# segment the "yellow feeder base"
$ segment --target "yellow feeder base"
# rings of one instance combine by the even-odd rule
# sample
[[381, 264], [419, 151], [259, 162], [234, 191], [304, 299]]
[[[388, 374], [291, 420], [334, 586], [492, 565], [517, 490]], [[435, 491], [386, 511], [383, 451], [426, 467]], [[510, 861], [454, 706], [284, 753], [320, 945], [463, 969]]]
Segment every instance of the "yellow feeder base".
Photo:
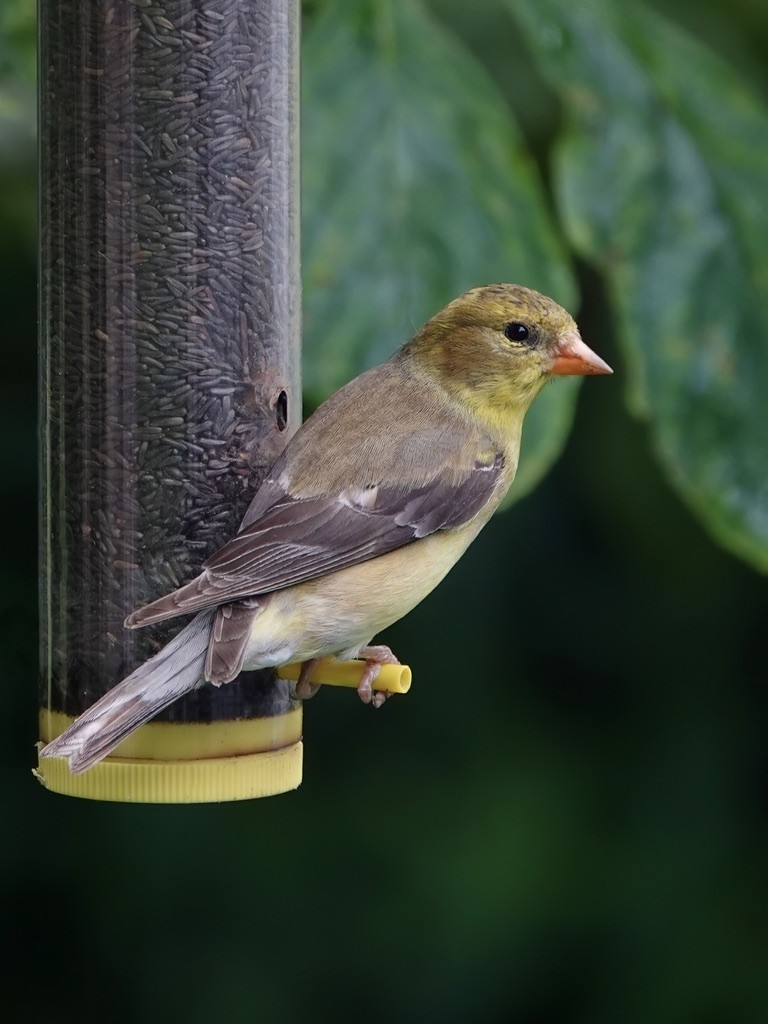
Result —
[[[268, 718], [207, 723], [148, 723], [117, 747], [115, 753], [82, 774], [74, 775], [68, 769], [66, 758], [44, 758], [40, 760], [35, 776], [49, 790], [66, 795], [98, 800], [139, 803], [200, 803], [244, 800], [279, 794], [298, 788], [302, 779], [303, 746], [301, 742], [302, 711], [300, 706], [286, 714]], [[44, 743], [61, 734], [74, 720], [70, 716], [45, 710], [40, 711], [40, 734]]]

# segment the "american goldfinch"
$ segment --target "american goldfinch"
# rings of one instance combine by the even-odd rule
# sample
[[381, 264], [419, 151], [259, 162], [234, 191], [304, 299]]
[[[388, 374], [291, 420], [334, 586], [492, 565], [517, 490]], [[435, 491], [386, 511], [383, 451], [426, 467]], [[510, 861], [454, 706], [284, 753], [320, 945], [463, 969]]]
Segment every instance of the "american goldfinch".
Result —
[[[226, 684], [241, 671], [303, 661], [307, 667], [321, 656], [362, 657], [368, 664], [358, 690], [363, 701], [379, 706], [387, 695], [374, 689], [380, 664], [396, 660], [387, 647], [369, 645], [374, 636], [408, 612], [438, 584], [493, 514], [515, 478], [524, 414], [543, 385], [556, 375], [612, 373], [608, 365], [585, 345], [571, 316], [550, 298], [518, 285], [499, 284], [470, 290], [442, 309], [385, 363], [360, 375], [327, 400], [297, 431], [257, 492], [235, 537], [209, 558], [195, 580], [129, 615], [124, 625], [133, 629], [194, 612], [196, 617], [161, 651], [119, 684], [41, 751], [41, 756], [67, 756], [72, 772], [84, 771], [110, 752], [127, 735], [181, 695], [203, 684]], [[313, 690], [303, 672], [296, 693], [307, 697]]]

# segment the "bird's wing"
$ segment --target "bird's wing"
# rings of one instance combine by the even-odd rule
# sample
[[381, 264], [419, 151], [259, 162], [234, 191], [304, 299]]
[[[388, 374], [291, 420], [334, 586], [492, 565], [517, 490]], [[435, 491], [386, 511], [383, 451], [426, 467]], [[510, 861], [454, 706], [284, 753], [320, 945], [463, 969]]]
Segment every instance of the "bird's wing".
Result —
[[203, 564], [203, 573], [193, 582], [137, 611], [126, 620], [127, 626], [137, 626], [285, 588], [369, 560], [440, 530], [459, 527], [474, 518], [484, 508], [500, 485], [505, 458], [499, 451], [478, 449], [472, 459], [445, 458], [424, 484], [372, 483], [349, 487], [330, 495], [296, 496], [290, 493], [290, 483], [280, 486], [279, 462], [260, 495], [261, 514]]

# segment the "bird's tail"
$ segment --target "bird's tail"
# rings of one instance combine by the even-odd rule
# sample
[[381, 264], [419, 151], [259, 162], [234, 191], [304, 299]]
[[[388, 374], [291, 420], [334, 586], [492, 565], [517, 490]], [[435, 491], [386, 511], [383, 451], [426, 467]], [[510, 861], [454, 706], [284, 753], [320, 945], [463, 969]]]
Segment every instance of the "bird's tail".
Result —
[[208, 611], [201, 613], [158, 653], [148, 660], [101, 698], [75, 721], [67, 730], [40, 750], [40, 757], [68, 757], [70, 771], [75, 774], [82, 773], [106, 756], [128, 735], [178, 698], [201, 684], [214, 613]]

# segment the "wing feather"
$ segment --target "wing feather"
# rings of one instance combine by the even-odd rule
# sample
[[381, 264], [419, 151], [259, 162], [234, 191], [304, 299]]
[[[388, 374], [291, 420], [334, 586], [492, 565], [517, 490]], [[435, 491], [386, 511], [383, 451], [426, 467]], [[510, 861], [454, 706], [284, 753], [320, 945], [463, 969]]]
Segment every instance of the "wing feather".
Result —
[[[446, 461], [428, 482], [420, 486], [368, 484], [358, 489], [350, 488], [339, 494], [302, 497], [291, 495], [276, 467], [267, 483], [271, 504], [260, 491], [261, 514], [203, 564], [203, 573], [189, 584], [130, 615], [125, 625], [137, 626], [289, 587], [382, 555], [443, 529], [456, 528], [473, 519], [483, 509], [499, 485], [504, 470], [504, 456], [494, 451], [490, 458], [479, 455], [460, 475], [453, 464]], [[375, 502], [365, 496], [375, 485]]]

